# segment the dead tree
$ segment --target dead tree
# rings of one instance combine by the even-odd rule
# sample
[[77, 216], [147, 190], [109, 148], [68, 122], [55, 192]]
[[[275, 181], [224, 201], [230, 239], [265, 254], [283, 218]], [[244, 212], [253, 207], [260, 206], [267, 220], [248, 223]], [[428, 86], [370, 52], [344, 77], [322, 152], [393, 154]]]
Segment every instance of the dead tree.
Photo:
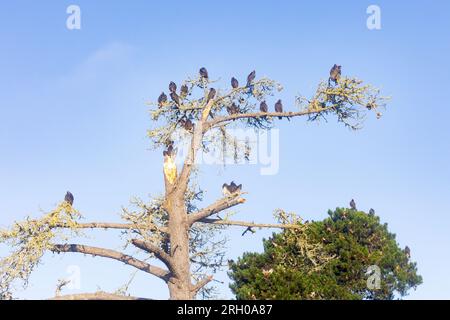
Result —
[[[314, 96], [309, 99], [298, 96], [291, 105], [284, 102], [283, 112], [261, 109], [260, 105], [283, 88], [278, 83], [266, 78], [257, 79], [253, 76], [244, 87], [235, 84], [226, 90], [213, 89], [218, 83], [202, 71], [198, 76], [184, 81], [180, 93], [176, 94], [176, 86], [171, 85], [171, 101], [162, 93], [151, 112], [153, 128], [148, 132], [153, 145], [164, 149], [164, 193], [148, 202], [137, 199], [133, 202], [133, 209], [124, 209], [122, 217], [125, 221], [121, 223], [103, 222], [79, 223], [79, 215], [70, 202], [62, 201], [57, 208], [38, 219], [28, 219], [14, 224], [10, 229], [0, 231], [0, 240], [14, 249], [12, 254], [0, 260], [0, 297], [10, 298], [13, 283], [22, 280], [25, 286], [30, 274], [46, 251], [57, 253], [76, 253], [113, 259], [159, 278], [167, 284], [171, 299], [194, 299], [200, 290], [206, 290], [206, 285], [214, 278], [204, 270], [215, 271], [223, 265], [223, 240], [210, 241], [225, 226], [240, 226], [246, 228], [297, 228], [301, 245], [311, 252], [311, 259], [315, 267], [329, 258], [316, 246], [309, 244], [302, 231], [306, 226], [299, 217], [278, 211], [278, 223], [257, 223], [231, 220], [226, 216], [222, 219], [217, 215], [245, 202], [245, 194], [240, 191], [228, 194], [209, 205], [199, 208], [202, 192], [195, 184], [196, 161], [200, 152], [207, 152], [212, 148], [236, 144], [231, 128], [249, 127], [259, 130], [271, 130], [276, 120], [305, 117], [310, 121], [325, 120], [334, 115], [339, 122], [354, 130], [359, 129], [366, 111], [375, 112], [378, 118], [387, 98], [380, 96], [379, 90], [355, 78], [340, 77], [332, 87], [327, 80], [320, 81]], [[126, 233], [128, 246], [139, 250], [142, 258], [125, 252], [73, 243], [67, 240], [71, 233], [79, 234], [82, 229], [119, 229]], [[175, 161], [177, 149], [176, 134], [181, 134], [189, 139], [188, 151], [178, 171]], [[69, 300], [102, 297], [116, 299], [118, 295], [101, 293], [69, 296]], [[163, 262], [164, 267], [158, 267], [146, 261], [150, 257]], [[218, 191], [223, 183], [218, 181]], [[235, 145], [235, 152], [239, 152]]]

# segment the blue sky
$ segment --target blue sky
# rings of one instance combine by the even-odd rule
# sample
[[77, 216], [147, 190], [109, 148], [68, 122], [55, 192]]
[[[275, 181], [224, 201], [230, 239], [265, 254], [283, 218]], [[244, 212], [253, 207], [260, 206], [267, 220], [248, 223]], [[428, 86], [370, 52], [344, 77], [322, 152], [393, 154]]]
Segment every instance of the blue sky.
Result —
[[[316, 220], [324, 218], [328, 209], [346, 205], [354, 197], [360, 209], [373, 207], [394, 233], [402, 246], [409, 245], [424, 283], [408, 297], [417, 299], [450, 298], [450, 278], [447, 270], [450, 263], [450, 144], [448, 89], [450, 85], [450, 25], [448, 1], [348, 1], [344, 2], [316, 1], [310, 3], [295, 1], [171, 1], [169, 5], [161, 1], [26, 1], [20, 0], [0, 4], [0, 226], [6, 226], [26, 215], [38, 215], [41, 210], [51, 210], [68, 189], [75, 194], [76, 207], [90, 220], [117, 220], [122, 206], [126, 206], [132, 196], [144, 197], [161, 192], [163, 187], [160, 152], [152, 152], [146, 133], [150, 123], [146, 101], [156, 98], [171, 80], [179, 82], [205, 65], [213, 77], [228, 79], [233, 75], [242, 79], [252, 70], [281, 82], [286, 88], [280, 95], [288, 109], [296, 93], [311, 94], [319, 81], [326, 78], [330, 67], [335, 63], [343, 65], [343, 74], [358, 77], [383, 89], [392, 99], [381, 121], [369, 116], [362, 131], [352, 132], [331, 120], [327, 123], [311, 124], [302, 119], [280, 123], [280, 169], [277, 175], [261, 176], [258, 166], [201, 167], [200, 180], [210, 202], [219, 197], [221, 183], [234, 179], [242, 183], [249, 193], [247, 202], [235, 216], [241, 220], [271, 222], [273, 209], [282, 208]], [[53, 295], [57, 279], [67, 276], [66, 268], [77, 264], [81, 271], [81, 289], [65, 293], [118, 289], [133, 270], [115, 262], [73, 255], [58, 256], [46, 255], [42, 264], [33, 275], [29, 289], [18, 294], [22, 298], [44, 298]], [[230, 229], [228, 258], [236, 258], [244, 252], [261, 250], [261, 239], [272, 231], [262, 231], [242, 239], [240, 229]], [[137, 295], [167, 299], [168, 292], [160, 281], [139, 273], [129, 292]], [[71, 4], [78, 4], [82, 11], [82, 30], [66, 29], [66, 8]], [[114, 233], [94, 232], [84, 243], [120, 248]], [[372, 4], [381, 6], [382, 30], [368, 30], [366, 8]], [[217, 275], [221, 297], [232, 298], [224, 272]]]

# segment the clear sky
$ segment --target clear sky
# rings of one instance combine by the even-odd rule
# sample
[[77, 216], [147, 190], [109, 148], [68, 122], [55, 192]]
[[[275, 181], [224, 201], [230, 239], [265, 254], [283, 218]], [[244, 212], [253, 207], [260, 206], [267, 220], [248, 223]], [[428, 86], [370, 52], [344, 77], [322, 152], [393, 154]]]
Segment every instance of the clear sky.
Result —
[[[132, 1], [19, 1], [3, 1], [0, 6], [0, 226], [5, 227], [27, 215], [37, 216], [41, 210], [51, 210], [69, 189], [75, 194], [75, 205], [88, 220], [117, 221], [122, 206], [127, 206], [132, 196], [146, 197], [163, 191], [161, 152], [151, 151], [145, 131], [151, 126], [146, 100], [155, 99], [171, 80], [179, 82], [203, 66], [207, 67], [212, 77], [227, 79], [234, 75], [242, 79], [252, 70], [281, 82], [286, 89], [280, 95], [287, 109], [293, 109], [293, 96], [298, 93], [311, 94], [319, 81], [326, 78], [333, 63], [342, 64], [344, 75], [356, 76], [383, 89], [384, 93], [393, 97], [381, 121], [369, 116], [362, 131], [351, 132], [331, 119], [328, 123], [312, 124], [302, 119], [280, 123], [280, 168], [276, 175], [262, 176], [259, 166], [202, 166], [201, 183], [208, 192], [206, 200], [211, 201], [219, 197], [222, 183], [233, 179], [242, 183], [249, 196], [235, 217], [241, 220], [272, 222], [272, 211], [277, 208], [294, 211], [308, 219], [324, 219], [328, 209], [347, 205], [352, 197], [363, 211], [373, 207], [396, 235], [401, 246], [408, 244], [424, 282], [409, 298], [450, 298], [450, 163], [449, 93], [450, 83], [450, 1], [233, 1], [151, 1], [138, 0]], [[76, 255], [53, 256], [49, 254], [33, 275], [29, 289], [17, 293], [21, 298], [45, 298], [53, 295], [57, 279], [67, 276], [68, 266], [77, 265], [81, 273], [81, 289], [64, 291], [69, 293], [116, 290], [125, 281], [133, 270], [116, 262]], [[261, 238], [269, 236], [270, 230], [241, 238], [242, 229], [230, 229], [228, 258], [234, 259], [246, 251], [261, 251]], [[169, 293], [161, 281], [139, 273], [130, 290], [131, 294], [166, 299]], [[72, 3], [81, 7], [81, 30], [68, 30], [66, 9]], [[366, 28], [367, 7], [372, 4], [381, 7], [381, 31]], [[102, 232], [97, 232], [82, 242], [120, 249], [120, 242]], [[220, 297], [231, 298], [226, 272], [218, 274]]]

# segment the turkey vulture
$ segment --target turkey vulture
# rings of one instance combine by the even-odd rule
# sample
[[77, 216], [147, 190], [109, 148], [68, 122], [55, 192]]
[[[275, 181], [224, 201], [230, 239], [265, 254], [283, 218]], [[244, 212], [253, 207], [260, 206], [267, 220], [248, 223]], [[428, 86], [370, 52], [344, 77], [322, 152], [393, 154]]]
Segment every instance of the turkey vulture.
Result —
[[[275, 111], [279, 113], [282, 113], [283, 112], [283, 108], [281, 99], [277, 101], [275, 105]], [[281, 115], [280, 117], [279, 115], [278, 119], [282, 119]]]
[[222, 192], [224, 196], [230, 196], [232, 192], [231, 191], [230, 186], [226, 183], [224, 183], [222, 187]]
[[167, 102], [167, 97], [165, 93], [163, 92], [162, 92], [158, 99], [158, 103], [160, 107], [166, 102]]
[[231, 193], [240, 193], [242, 189], [242, 184], [238, 185], [237, 186], [233, 180], [230, 185]]
[[186, 119], [188, 120], [185, 120], [184, 125], [184, 129], [188, 131], [192, 131], [194, 126], [192, 121], [190, 119]]
[[68, 191], [67, 192], [65, 196], [64, 200], [72, 206], [74, 201], [74, 197], [72, 193]]
[[372, 207], [369, 211], [369, 215], [373, 215], [371, 216], [375, 215], [375, 211]]
[[200, 76], [205, 79], [208, 79], [208, 72], [206, 68], [202, 67], [199, 71]]
[[408, 259], [410, 258], [410, 249], [407, 245], [404, 250], [405, 253]]
[[231, 106], [227, 106], [227, 110], [228, 114], [232, 115], [237, 114], [239, 113], [239, 109], [235, 103], [234, 104], [233, 102]]
[[177, 86], [174, 82], [170, 82], [169, 87], [169, 91], [173, 93], [176, 92], [177, 88]]
[[350, 208], [353, 210], [357, 210], [355, 201], [354, 200], [353, 198], [350, 202]]
[[188, 86], [186, 85], [182, 85], [180, 91], [182, 99], [183, 98], [185, 98], [187, 96], [188, 92]]
[[333, 64], [335, 65], [331, 68], [330, 73], [329, 84], [331, 80], [332, 81], [336, 84], [339, 80], [341, 76], [341, 66], [336, 64]]
[[256, 72], [255, 70], [253, 71], [248, 75], [247, 80], [247, 87], [249, 87], [255, 78], [256, 76]]
[[260, 104], [260, 111], [266, 113], [268, 112], [268, 107], [265, 101], [262, 101]]
[[216, 94], [216, 90], [213, 88], [211, 88], [208, 94], [207, 100], [207, 104], [210, 100], [214, 99], [214, 98]]
[[176, 92], [171, 92], [171, 94], [170, 95], [172, 100], [178, 105], [180, 104], [180, 101], [179, 97]]
[[233, 89], [235, 89], [239, 87], [239, 83], [237, 79], [233, 77], [232, 77], [231, 81], [231, 85]]

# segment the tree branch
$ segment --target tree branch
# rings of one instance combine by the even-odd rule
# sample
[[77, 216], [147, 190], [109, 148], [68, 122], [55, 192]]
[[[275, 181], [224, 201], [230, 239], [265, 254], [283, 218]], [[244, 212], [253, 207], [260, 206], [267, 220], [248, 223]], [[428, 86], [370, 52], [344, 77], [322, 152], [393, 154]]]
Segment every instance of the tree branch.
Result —
[[105, 292], [97, 292], [95, 293], [87, 293], [77, 294], [58, 296], [48, 299], [51, 300], [152, 300], [145, 298], [128, 296], [113, 294]]
[[209, 219], [205, 218], [195, 222], [211, 224], [223, 225], [236, 226], [248, 227], [263, 228], [270, 228], [291, 229], [298, 229], [302, 228], [302, 226], [297, 224], [278, 224], [258, 223], [254, 223], [242, 221], [220, 220], [222, 219]]
[[204, 127], [204, 132], [208, 131], [211, 128], [215, 126], [220, 123], [226, 122], [238, 119], [249, 118], [275, 117], [287, 118], [303, 116], [307, 115], [316, 114], [323, 112], [328, 111], [336, 107], [334, 106], [324, 108], [316, 109], [310, 109], [301, 111], [293, 112], [270, 112], [266, 113], [262, 112], [244, 113], [235, 114], [227, 116], [222, 117], [218, 117], [206, 123]]
[[217, 201], [211, 205], [201, 210], [196, 213], [189, 215], [188, 221], [189, 227], [196, 222], [203, 219], [227, 209], [237, 205], [245, 202], [246, 200], [242, 198], [237, 194], [234, 198], [226, 197], [221, 199]]
[[203, 279], [199, 281], [194, 285], [193, 286], [191, 290], [194, 294], [197, 294], [199, 290], [200, 290], [205, 286], [211, 281], [213, 280], [213, 276], [208, 276]]
[[77, 223], [76, 226], [72, 226], [61, 224], [54, 226], [56, 228], [65, 228], [88, 229], [119, 229], [123, 230], [138, 229], [144, 229], [148, 227], [148, 230], [158, 231], [162, 232], [167, 233], [167, 228], [164, 227], [148, 226], [144, 224], [141, 225], [129, 223], [117, 223], [97, 222], [93, 222], [89, 223]]
[[153, 275], [167, 282], [170, 276], [170, 272], [161, 268], [154, 266], [125, 254], [113, 250], [76, 244], [55, 244], [50, 250], [56, 253], [65, 252], [70, 252], [88, 254], [94, 256], [98, 256], [112, 259], [117, 260], [131, 266]]
[[169, 270], [172, 270], [172, 261], [173, 263], [171, 256], [158, 247], [149, 242], [144, 241], [136, 239], [132, 239], [131, 241], [133, 245], [143, 250], [153, 254], [166, 265]]

